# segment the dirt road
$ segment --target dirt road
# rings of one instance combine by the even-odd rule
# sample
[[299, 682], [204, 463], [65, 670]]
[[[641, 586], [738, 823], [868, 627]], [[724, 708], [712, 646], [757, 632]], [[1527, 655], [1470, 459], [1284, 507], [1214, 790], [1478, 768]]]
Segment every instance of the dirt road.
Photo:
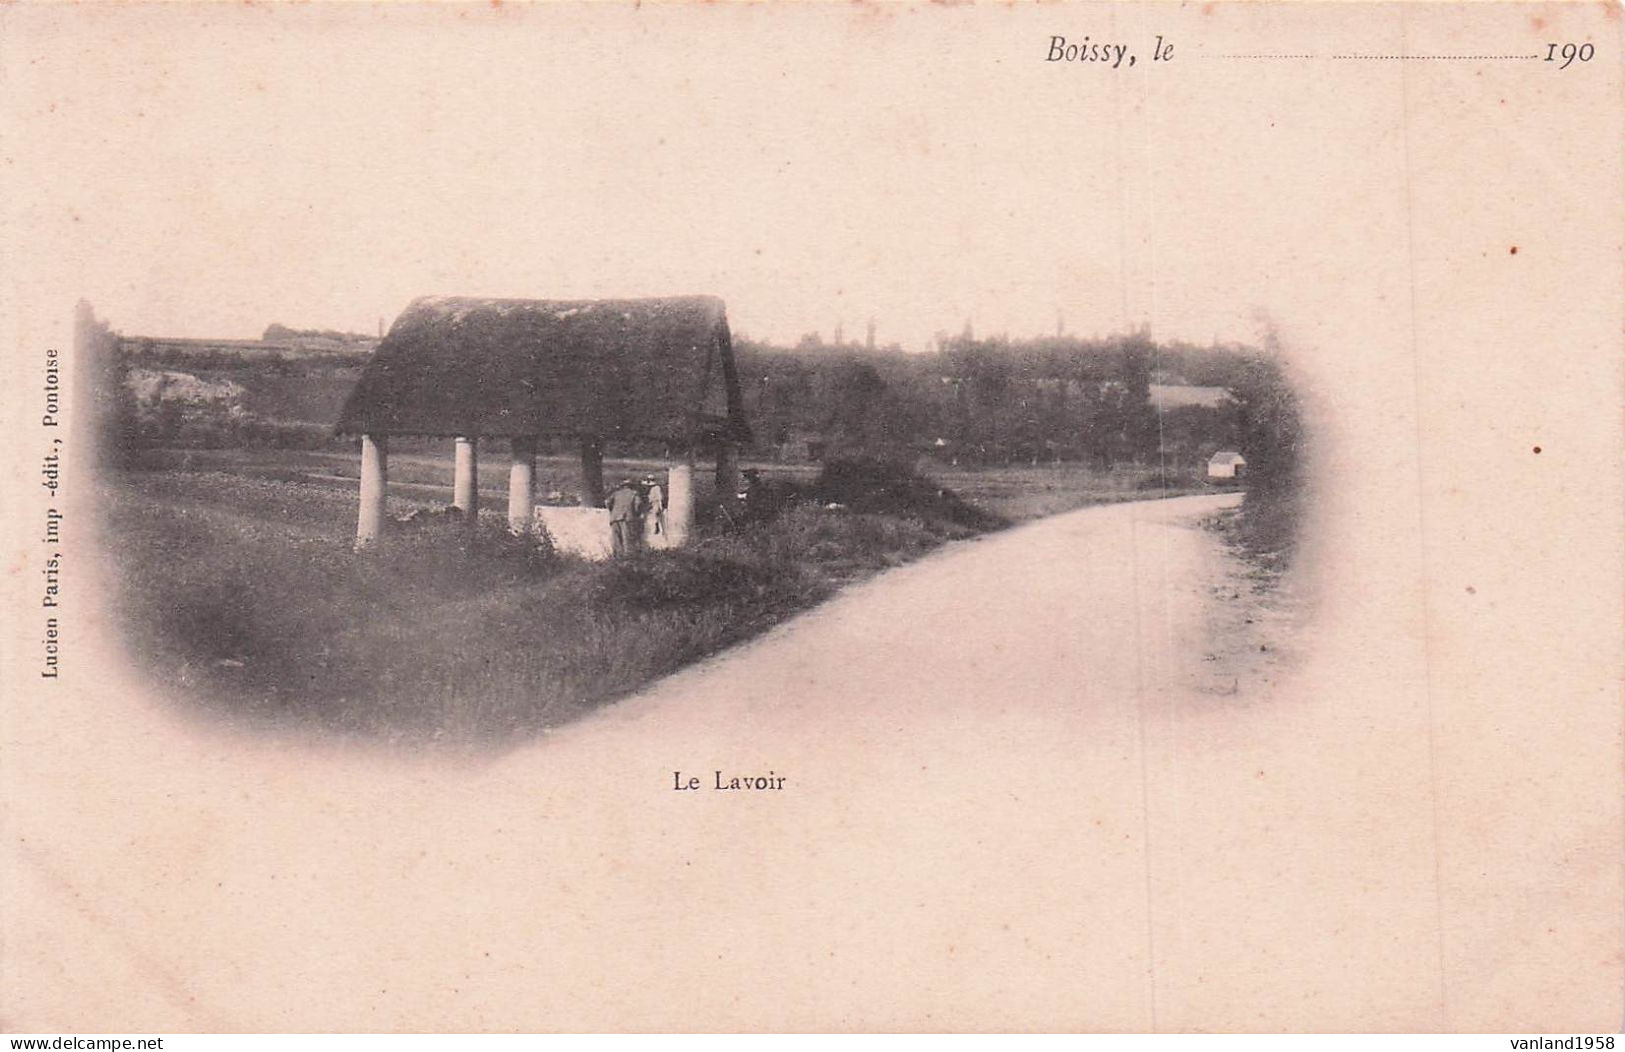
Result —
[[[1416, 726], [1295, 692], [1215, 652], [1214, 631], [1249, 621], [1219, 610], [1235, 567], [1196, 519], [1236, 498], [1200, 497], [1092, 508], [964, 545], [869, 582], [760, 639], [510, 755], [450, 761], [227, 736], [213, 738], [120, 694], [34, 722], [13, 715], [7, 798], [32, 804], [11, 815], [6, 1022], [21, 1029], [85, 1031], [692, 1028], [1429, 1029], [1445, 1025], [1437, 844], [1427, 816], [1428, 772]], [[719, 778], [767, 776], [779, 789], [716, 790]], [[73, 779], [44, 777], [31, 741]]]

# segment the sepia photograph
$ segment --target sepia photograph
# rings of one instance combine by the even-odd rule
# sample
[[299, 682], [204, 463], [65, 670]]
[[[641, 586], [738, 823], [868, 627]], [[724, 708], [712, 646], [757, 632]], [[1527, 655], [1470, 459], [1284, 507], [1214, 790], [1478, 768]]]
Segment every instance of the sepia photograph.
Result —
[[1477, 1033], [1601, 1040], [1625, 1021], [1625, 105], [1617, 3], [215, 3], [17, 4], [0, 8], [0, 197], [9, 474], [0, 791], [0, 1029], [12, 1034], [795, 1033]]
[[[1297, 399], [1272, 348], [1156, 342], [1145, 332], [1095, 336], [976, 337], [973, 323], [917, 352], [877, 343], [875, 322], [849, 342], [840, 323], [785, 345], [731, 335], [724, 302], [714, 296], [575, 301], [426, 297], [414, 300], [381, 336], [270, 327], [261, 341], [121, 336], [83, 305], [76, 362], [98, 378], [108, 467], [97, 495], [120, 542], [112, 556], [118, 611], [135, 660], [210, 716], [236, 724], [396, 742], [483, 747], [532, 738], [820, 604], [847, 587], [942, 548], [934, 587], [906, 599], [877, 582], [869, 602], [883, 624], [899, 604], [947, 611], [922, 668], [969, 647], [999, 648], [963, 575], [1019, 574], [1033, 564], [1044, 530], [973, 551], [959, 541], [999, 539], [1017, 525], [1093, 507], [1067, 524], [1117, 546], [1126, 527], [1155, 532], [1133, 540], [1190, 560], [1201, 601], [1182, 611], [1176, 653], [1190, 686], [1221, 697], [1266, 684], [1283, 670], [1303, 604], [1286, 573], [1296, 549], [1304, 438]], [[1120, 662], [1135, 662], [1136, 580], [1088, 577], [1091, 604], [1105, 604], [1101, 639]], [[1054, 604], [1012, 610], [1014, 635], [1057, 641]], [[1048, 654], [1046, 674], [1066, 676], [1082, 641], [1068, 635], [1068, 647]]]

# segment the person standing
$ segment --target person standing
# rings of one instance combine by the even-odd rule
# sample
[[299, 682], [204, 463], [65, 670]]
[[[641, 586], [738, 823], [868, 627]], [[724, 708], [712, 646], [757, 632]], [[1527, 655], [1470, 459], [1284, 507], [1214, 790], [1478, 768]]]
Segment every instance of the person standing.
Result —
[[642, 538], [644, 546], [655, 549], [663, 549], [668, 547], [665, 525], [665, 497], [656, 475], [647, 473], [642, 479], [643, 502], [644, 508]]
[[624, 479], [607, 497], [605, 503], [610, 513], [610, 521], [614, 554], [618, 556], [634, 552], [638, 545], [638, 528], [641, 522], [640, 496], [631, 479]]

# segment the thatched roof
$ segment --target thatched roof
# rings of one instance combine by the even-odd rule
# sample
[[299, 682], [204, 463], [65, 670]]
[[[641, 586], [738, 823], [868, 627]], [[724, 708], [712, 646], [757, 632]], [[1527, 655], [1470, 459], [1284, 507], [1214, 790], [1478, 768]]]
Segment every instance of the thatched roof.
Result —
[[369, 361], [343, 409], [336, 429], [341, 433], [495, 436], [569, 435], [690, 441], [720, 436], [748, 440], [723, 302], [715, 297], [695, 296], [636, 300], [556, 301], [439, 297], [418, 298], [399, 316]]

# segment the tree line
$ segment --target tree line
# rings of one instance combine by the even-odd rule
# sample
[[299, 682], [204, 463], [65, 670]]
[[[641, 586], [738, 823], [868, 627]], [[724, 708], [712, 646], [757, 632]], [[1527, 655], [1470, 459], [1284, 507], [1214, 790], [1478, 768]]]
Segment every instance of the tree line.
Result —
[[[942, 337], [931, 352], [914, 354], [849, 344], [777, 346], [740, 337], [734, 347], [746, 412], [761, 450], [819, 458], [859, 456], [896, 460], [928, 455], [968, 466], [1075, 462], [1103, 469], [1128, 462], [1191, 470], [1217, 449], [1239, 449], [1269, 438], [1260, 432], [1284, 425], [1268, 412], [1292, 401], [1272, 350], [1235, 345], [1198, 346], [1152, 340], [1144, 331], [1101, 339], [1061, 336], [1030, 339]], [[1225, 389], [1221, 398], [1158, 409], [1152, 397], [1152, 384]]]
[[[746, 415], [755, 436], [753, 455], [767, 459], [823, 461], [858, 458], [911, 464], [925, 457], [966, 467], [1069, 463], [1104, 469], [1127, 464], [1156, 465], [1168, 473], [1199, 474], [1209, 454], [1224, 448], [1243, 452], [1254, 487], [1296, 485], [1303, 436], [1297, 397], [1280, 368], [1278, 350], [1268, 338], [1262, 346], [1155, 341], [1143, 331], [1108, 337], [977, 338], [968, 332], [940, 337], [928, 353], [805, 338], [793, 348], [736, 336], [733, 349]], [[337, 441], [313, 425], [277, 429], [278, 421], [250, 421], [255, 427], [214, 428], [204, 441], [181, 425], [166, 429], [164, 416], [138, 413], [127, 381], [131, 365], [220, 370], [251, 387], [256, 374], [280, 375], [332, 368], [325, 356], [250, 361], [239, 356], [183, 361], [131, 347], [126, 355], [118, 335], [81, 303], [77, 327], [104, 429], [105, 448], [114, 454], [152, 445], [222, 444], [316, 445]], [[1155, 405], [1153, 384], [1222, 389], [1224, 395], [1210, 403]], [[176, 407], [170, 415], [200, 414], [198, 407]]]

